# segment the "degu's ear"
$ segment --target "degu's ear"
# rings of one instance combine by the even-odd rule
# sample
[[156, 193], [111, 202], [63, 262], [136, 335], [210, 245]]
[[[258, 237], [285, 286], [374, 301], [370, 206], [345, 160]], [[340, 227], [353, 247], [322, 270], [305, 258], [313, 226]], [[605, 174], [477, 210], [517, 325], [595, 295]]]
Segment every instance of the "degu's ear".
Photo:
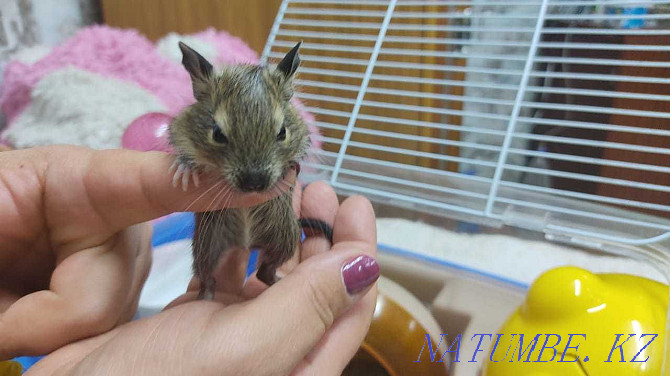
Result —
[[300, 64], [299, 51], [302, 42], [299, 42], [288, 52], [282, 60], [277, 66], [277, 70], [281, 72], [287, 79], [292, 77]]
[[213, 66], [201, 55], [183, 42], [179, 42], [179, 47], [182, 53], [182, 64], [189, 74], [192, 82], [194, 97], [199, 101], [208, 97], [211, 91], [211, 84], [213, 76]]
[[293, 81], [292, 79], [300, 63], [299, 52], [298, 52], [302, 42], [299, 42], [291, 49], [279, 63], [276, 68], [276, 74], [278, 77], [278, 82], [282, 95], [285, 100], [289, 100], [293, 95]]

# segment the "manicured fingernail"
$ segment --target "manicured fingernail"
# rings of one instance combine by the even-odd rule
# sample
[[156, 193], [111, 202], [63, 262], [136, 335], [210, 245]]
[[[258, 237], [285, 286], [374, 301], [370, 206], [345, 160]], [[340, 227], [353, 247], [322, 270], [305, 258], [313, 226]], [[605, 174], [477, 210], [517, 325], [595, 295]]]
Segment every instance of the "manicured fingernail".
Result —
[[375, 259], [366, 255], [359, 256], [347, 262], [342, 268], [342, 273], [345, 285], [349, 294], [355, 294], [365, 289], [377, 280], [380, 274], [380, 269], [378, 264]]

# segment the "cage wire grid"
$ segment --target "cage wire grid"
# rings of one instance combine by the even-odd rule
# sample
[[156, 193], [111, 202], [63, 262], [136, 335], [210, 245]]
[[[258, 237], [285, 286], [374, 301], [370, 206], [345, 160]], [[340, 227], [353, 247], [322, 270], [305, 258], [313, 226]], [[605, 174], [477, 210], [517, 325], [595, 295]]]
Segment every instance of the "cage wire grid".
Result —
[[670, 266], [667, 249], [670, 230], [670, 15], [666, 1], [634, 1], [636, 12], [610, 11], [631, 1], [489, 0], [456, 1], [384, 0], [335, 1], [317, 0], [284, 0], [281, 6], [262, 55], [262, 62], [279, 59], [298, 42], [302, 41], [297, 97], [316, 118], [322, 146], [308, 164], [316, 178], [327, 179], [337, 190], [364, 194], [375, 200], [494, 226], [509, 225], [545, 232], [548, 238], [618, 252], [644, 248], [651, 259]]

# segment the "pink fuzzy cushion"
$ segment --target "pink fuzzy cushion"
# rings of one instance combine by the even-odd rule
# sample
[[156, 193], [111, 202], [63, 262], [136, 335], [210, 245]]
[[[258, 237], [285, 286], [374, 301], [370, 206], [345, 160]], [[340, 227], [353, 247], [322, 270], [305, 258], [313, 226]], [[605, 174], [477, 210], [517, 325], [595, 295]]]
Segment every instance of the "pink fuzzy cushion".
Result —
[[71, 66], [110, 77], [133, 82], [157, 96], [171, 112], [177, 112], [193, 100], [188, 74], [183, 68], [159, 55], [150, 41], [134, 30], [123, 30], [102, 26], [92, 26], [81, 30], [74, 36], [61, 45], [54, 48], [50, 54], [33, 65], [27, 65], [20, 62], [11, 62], [7, 64], [4, 74], [4, 83], [0, 99], [2, 110], [10, 123], [29, 103], [31, 90], [40, 79], [51, 72], [67, 66]]
[[[194, 100], [189, 76], [182, 66], [160, 55], [152, 42], [135, 30], [119, 29], [101, 25], [84, 28], [66, 42], [56, 47], [45, 57], [36, 63], [29, 65], [15, 61], [9, 62], [5, 68], [2, 89], [0, 95], [0, 108], [6, 117], [8, 126], [26, 107], [30, 102], [32, 88], [47, 74], [67, 66], [71, 66], [121, 80], [133, 82], [155, 95], [167, 107], [169, 115], [175, 115]], [[218, 53], [215, 63], [258, 63], [258, 55], [242, 40], [222, 31], [210, 29], [191, 35], [214, 46]], [[320, 141], [314, 137], [317, 131], [313, 124], [314, 120], [313, 116], [302, 109], [302, 105], [296, 99], [294, 103], [309, 126], [312, 133], [313, 147], [320, 148]]]

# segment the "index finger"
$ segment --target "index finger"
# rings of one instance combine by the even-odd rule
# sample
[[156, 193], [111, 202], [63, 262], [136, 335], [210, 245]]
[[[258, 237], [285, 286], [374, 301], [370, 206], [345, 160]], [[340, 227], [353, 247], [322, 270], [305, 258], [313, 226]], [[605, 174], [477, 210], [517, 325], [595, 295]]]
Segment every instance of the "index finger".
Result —
[[[61, 201], [69, 199], [75, 202], [88, 199], [90, 205], [106, 224], [117, 231], [130, 225], [153, 219], [173, 212], [186, 211], [202, 211], [220, 209], [224, 207], [240, 207], [257, 205], [277, 195], [277, 189], [262, 193], [238, 193], [219, 179], [205, 176], [198, 188], [191, 186], [187, 192], [178, 187], [173, 187], [170, 168], [175, 158], [164, 152], [142, 152], [127, 150], [112, 150], [96, 151], [84, 148], [72, 147], [52, 147], [46, 148], [49, 167], [46, 172], [46, 189], [58, 192]], [[293, 171], [286, 178], [290, 183], [296, 178]], [[81, 188], [73, 186], [79, 181], [83, 183]]]

